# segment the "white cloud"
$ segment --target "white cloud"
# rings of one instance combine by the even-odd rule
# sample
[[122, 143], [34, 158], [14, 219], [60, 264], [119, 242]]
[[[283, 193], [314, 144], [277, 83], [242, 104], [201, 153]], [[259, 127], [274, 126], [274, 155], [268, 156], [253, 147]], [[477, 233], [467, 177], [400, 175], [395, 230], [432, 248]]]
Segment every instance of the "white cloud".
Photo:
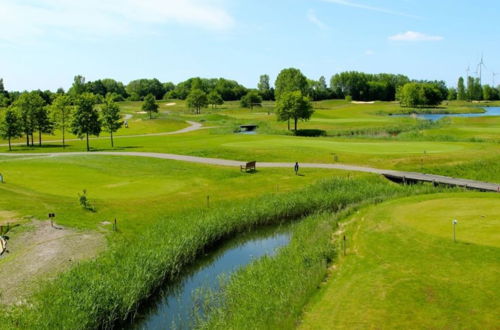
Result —
[[401, 12], [395, 11], [388, 9], [385, 8], [372, 6], [359, 3], [350, 1], [351, 0], [324, 0], [322, 1], [340, 5], [345, 6], [357, 8], [366, 10], [379, 12], [387, 14], [407, 17], [416, 18], [421, 18], [421, 17]]
[[32, 39], [42, 36], [52, 34], [72, 35], [79, 34], [89, 37], [96, 37], [125, 34], [133, 32], [145, 31], [160, 25], [171, 23], [193, 26], [213, 30], [224, 30], [233, 26], [234, 20], [221, 4], [221, 0], [67, 0], [34, 0], [19, 2], [0, 0], [0, 40], [15, 41], [22, 39]]
[[307, 15], [307, 19], [319, 28], [325, 30], [329, 29], [329, 26], [318, 18], [316, 15], [315, 11], [311, 9], [311, 10], [308, 11]]
[[440, 41], [444, 39], [444, 37], [440, 36], [428, 35], [423, 33], [412, 31], [408, 31], [406, 32], [397, 34], [389, 37], [389, 40], [398, 41]]

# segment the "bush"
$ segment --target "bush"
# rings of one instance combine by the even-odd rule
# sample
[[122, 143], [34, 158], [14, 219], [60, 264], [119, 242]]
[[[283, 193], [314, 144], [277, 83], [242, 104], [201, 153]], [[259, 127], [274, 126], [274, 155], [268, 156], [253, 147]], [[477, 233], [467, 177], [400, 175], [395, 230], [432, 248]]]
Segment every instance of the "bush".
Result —
[[298, 136], [312, 137], [327, 136], [326, 131], [319, 129], [300, 129], [296, 131], [295, 130], [295, 135]]

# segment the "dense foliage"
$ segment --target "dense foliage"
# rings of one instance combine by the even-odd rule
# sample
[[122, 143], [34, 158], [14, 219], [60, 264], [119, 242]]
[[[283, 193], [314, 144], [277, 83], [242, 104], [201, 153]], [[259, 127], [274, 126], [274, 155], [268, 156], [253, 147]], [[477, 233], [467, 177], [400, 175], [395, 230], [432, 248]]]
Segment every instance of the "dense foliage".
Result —
[[373, 100], [390, 101], [395, 100], [397, 89], [410, 81], [409, 78], [403, 75], [385, 74], [369, 74], [361, 72], [351, 71], [350, 71], [337, 74], [332, 77], [330, 83], [330, 87], [338, 98], [343, 98], [349, 95], [354, 100], [369, 101]]
[[444, 99], [444, 95], [437, 85], [432, 83], [422, 83], [412, 82], [406, 84], [398, 90], [397, 97], [400, 102], [401, 106], [408, 107], [430, 107], [439, 105]]

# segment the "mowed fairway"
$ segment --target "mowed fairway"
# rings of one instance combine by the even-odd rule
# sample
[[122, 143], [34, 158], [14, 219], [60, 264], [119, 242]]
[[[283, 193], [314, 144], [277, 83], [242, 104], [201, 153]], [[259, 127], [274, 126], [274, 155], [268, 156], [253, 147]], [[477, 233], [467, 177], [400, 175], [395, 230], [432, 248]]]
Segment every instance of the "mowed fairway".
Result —
[[[457, 193], [412, 197], [388, 202], [362, 210], [346, 221], [343, 227], [348, 240], [347, 257], [341, 256], [325, 285], [306, 308], [301, 327], [305, 329], [350, 329], [371, 328], [394, 329], [426, 328], [437, 329], [467, 329], [476, 328], [493, 329], [498, 327], [500, 284], [500, 270], [498, 262], [500, 258], [500, 199], [496, 194]], [[457, 219], [457, 243], [453, 242], [452, 219]]]
[[[8, 221], [17, 222], [32, 216], [37, 219], [44, 220], [49, 212], [57, 213], [56, 222], [62, 225], [84, 229], [112, 229], [109, 225], [104, 227], [102, 223], [117, 218], [122, 232], [128, 234], [155, 223], [172, 212], [207, 207], [207, 195], [212, 205], [230, 200], [234, 201], [267, 193], [284, 192], [302, 188], [318, 180], [336, 175], [348, 175], [348, 172], [325, 170], [302, 170], [303, 176], [296, 176], [292, 169], [262, 169], [255, 173], [241, 173], [238, 168], [233, 168], [199, 165], [176, 161], [120, 156], [77, 156], [43, 157], [35, 156], [29, 157], [0, 157], [0, 163], [6, 184], [0, 185], [0, 209], [9, 214]], [[85, 188], [91, 203], [97, 208], [97, 212], [86, 211], [79, 206], [78, 196]]]

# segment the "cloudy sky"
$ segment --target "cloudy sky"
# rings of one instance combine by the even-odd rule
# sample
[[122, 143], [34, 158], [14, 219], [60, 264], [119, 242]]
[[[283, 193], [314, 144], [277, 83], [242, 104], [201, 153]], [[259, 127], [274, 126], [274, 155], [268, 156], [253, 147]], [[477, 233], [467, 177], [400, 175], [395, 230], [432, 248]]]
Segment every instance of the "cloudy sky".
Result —
[[500, 1], [492, 0], [205, 0], [0, 0], [0, 76], [9, 90], [69, 88], [74, 75], [80, 74], [91, 80], [110, 77], [125, 82], [138, 78], [157, 78], [163, 81], [179, 82], [193, 76], [230, 78], [254, 88], [260, 74], [268, 73], [272, 80], [283, 67], [299, 67], [308, 77], [316, 79], [323, 74], [329, 80], [332, 74], [346, 70], [401, 73], [420, 79], [442, 79], [454, 84], [459, 75], [464, 75], [468, 65], [473, 76], [482, 53], [484, 57], [483, 81], [491, 84], [494, 72], [500, 72], [500, 25], [498, 21]]

